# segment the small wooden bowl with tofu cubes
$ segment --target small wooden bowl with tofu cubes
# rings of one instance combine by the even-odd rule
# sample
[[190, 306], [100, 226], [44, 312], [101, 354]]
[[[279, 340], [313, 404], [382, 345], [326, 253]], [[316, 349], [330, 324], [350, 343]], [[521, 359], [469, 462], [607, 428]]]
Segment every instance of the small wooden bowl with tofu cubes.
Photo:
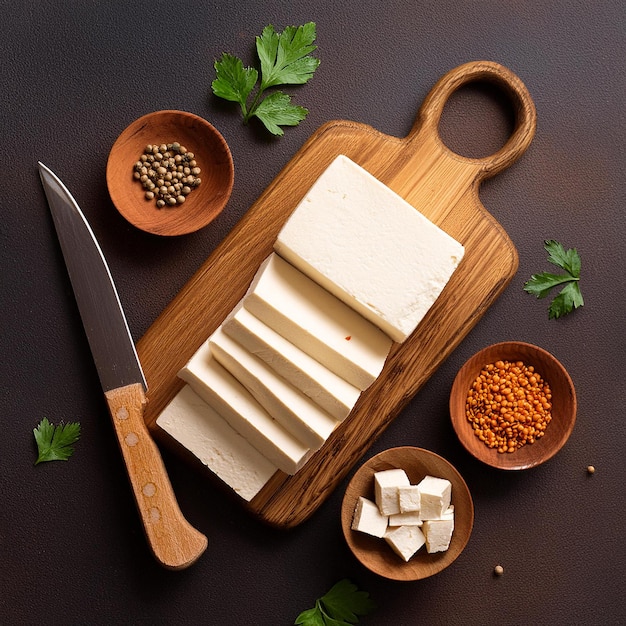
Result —
[[423, 449], [407, 446], [386, 450], [368, 460], [355, 474], [349, 484], [343, 499], [341, 518], [344, 536], [354, 555], [369, 570], [385, 578], [401, 581], [411, 581], [423, 579], [438, 573], [450, 565], [463, 551], [471, 534], [474, 517], [474, 506], [468, 487], [458, 471], [447, 461], [435, 453]]
[[483, 463], [502, 470], [522, 470], [537, 466], [552, 458], [564, 445], [572, 432], [576, 419], [577, 403], [574, 385], [564, 366], [549, 352], [537, 346], [519, 341], [509, 341], [488, 346], [471, 357], [459, 371], [452, 386], [450, 398], [450, 413], [453, 427], [461, 443], [468, 452]]

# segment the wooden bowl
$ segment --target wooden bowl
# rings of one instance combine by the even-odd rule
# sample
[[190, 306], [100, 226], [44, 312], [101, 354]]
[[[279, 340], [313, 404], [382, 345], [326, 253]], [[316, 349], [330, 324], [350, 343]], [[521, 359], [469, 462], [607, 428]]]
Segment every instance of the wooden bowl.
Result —
[[[111, 199], [118, 210], [130, 223], [144, 231], [159, 235], [181, 235], [191, 233], [207, 225], [223, 210], [230, 196], [234, 180], [234, 167], [230, 149], [221, 134], [208, 122], [200, 117], [190, 113], [172, 110], [165, 110], [148, 114], [136, 120], [125, 129], [114, 143], [108, 159], [106, 174], [107, 183]], [[134, 166], [148, 145], [178, 142], [194, 154], [198, 165], [201, 169], [201, 184], [187, 196], [184, 204], [171, 207], [157, 208], [154, 200], [146, 200], [142, 184], [133, 178]]]
[[[415, 447], [399, 447], [386, 450], [371, 458], [359, 468], [348, 485], [342, 504], [341, 519], [344, 536], [354, 555], [369, 570], [385, 578], [400, 581], [411, 581], [423, 579], [438, 573], [448, 566], [461, 554], [469, 539], [473, 527], [474, 513], [473, 502], [466, 483], [454, 467], [447, 461], [435, 453]], [[452, 501], [455, 513], [454, 530], [448, 551], [428, 554], [423, 546], [407, 563], [397, 555], [384, 539], [371, 536], [351, 529], [354, 511], [358, 498], [362, 496], [374, 501], [374, 473], [395, 468], [404, 469], [412, 484], [417, 484], [427, 475], [448, 479], [452, 485]]]
[[[520, 470], [536, 466], [553, 457], [564, 445], [571, 433], [576, 420], [577, 404], [575, 390], [571, 379], [564, 367], [554, 356], [542, 348], [522, 342], [504, 342], [486, 347], [468, 360], [459, 371], [453, 384], [450, 397], [450, 414], [454, 429], [461, 443], [474, 457], [493, 467], [506, 470]], [[552, 419], [546, 428], [544, 436], [509, 453], [499, 453], [496, 449], [490, 448], [475, 435], [473, 427], [466, 417], [465, 407], [468, 391], [483, 367], [498, 360], [521, 361], [527, 366], [533, 365], [535, 369], [550, 386], [552, 395]]]

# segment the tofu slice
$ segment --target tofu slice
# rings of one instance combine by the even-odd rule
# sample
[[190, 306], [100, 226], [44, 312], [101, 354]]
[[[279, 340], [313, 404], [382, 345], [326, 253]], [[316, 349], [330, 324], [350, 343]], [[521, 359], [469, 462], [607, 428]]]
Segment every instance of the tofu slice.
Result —
[[319, 405], [336, 419], [341, 421], [349, 415], [360, 395], [360, 390], [339, 376], [265, 324], [240, 304], [227, 318], [222, 325], [223, 331], [253, 354], [262, 360], [282, 377]]
[[274, 419], [295, 437], [313, 450], [319, 449], [330, 435], [338, 423], [334, 418], [284, 379], [277, 375], [271, 368], [218, 328], [216, 332], [209, 338], [209, 344], [213, 357], [239, 381]]
[[275, 251], [297, 268], [380, 328], [395, 341], [402, 342], [413, 332], [440, 294], [464, 256], [464, 247], [388, 187], [344, 155], [339, 155], [320, 176], [290, 216], [279, 233], [274, 246]]
[[178, 374], [206, 403], [211, 405], [230, 425], [234, 429], [262, 454], [286, 474], [293, 474], [301, 468], [310, 456], [311, 450], [275, 421], [241, 384], [213, 358], [207, 340], [187, 364]]
[[174, 397], [157, 418], [156, 424], [195, 456], [244, 500], [249, 501], [259, 492], [277, 470], [276, 466], [272, 463], [229, 425], [211, 406], [206, 403], [193, 391], [189, 385], [185, 385], [178, 394]]
[[244, 306], [258, 318], [295, 345], [359, 389], [365, 390], [380, 374], [392, 344], [392, 340], [374, 325], [277, 255], [273, 253], [260, 266], [243, 301]]
[[384, 536], [388, 527], [388, 519], [386, 515], [381, 514], [377, 504], [366, 498], [360, 495], [356, 505], [351, 526], [352, 530], [362, 532], [380, 538]]

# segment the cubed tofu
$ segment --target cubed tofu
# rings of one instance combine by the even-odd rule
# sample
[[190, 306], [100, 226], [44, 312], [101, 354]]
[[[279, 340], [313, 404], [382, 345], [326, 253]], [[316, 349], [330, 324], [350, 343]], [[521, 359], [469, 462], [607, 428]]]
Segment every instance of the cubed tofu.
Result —
[[413, 555], [425, 544], [425, 537], [419, 526], [401, 526], [396, 528], [389, 528], [383, 537], [391, 547], [403, 560], [408, 562]]
[[418, 485], [409, 485], [405, 486], [400, 486], [398, 490], [400, 511], [402, 513], [415, 512], [419, 512], [420, 508], [420, 491]]
[[356, 531], [362, 532], [378, 538], [382, 538], [387, 530], [388, 524], [388, 520], [387, 516], [381, 514], [377, 505], [367, 498], [360, 496], [357, 502], [354, 513], [351, 528]]
[[408, 512], [403, 512], [395, 514], [389, 516], [389, 525], [394, 526], [411, 525], [420, 526], [424, 523], [421, 519], [419, 511], [410, 511]]
[[427, 520], [423, 522], [422, 529], [425, 538], [426, 548], [428, 553], [442, 552], [448, 550], [454, 529], [454, 519], [439, 519], [437, 520]]
[[398, 494], [398, 487], [410, 485], [410, 482], [404, 470], [400, 469], [391, 469], [377, 472], [374, 473], [375, 495], [375, 500], [382, 514], [387, 515], [391, 515], [400, 513], [399, 499]]
[[452, 484], [446, 479], [430, 476], [426, 476], [418, 485], [420, 493], [420, 515], [423, 520], [433, 520], [440, 519], [450, 505]]

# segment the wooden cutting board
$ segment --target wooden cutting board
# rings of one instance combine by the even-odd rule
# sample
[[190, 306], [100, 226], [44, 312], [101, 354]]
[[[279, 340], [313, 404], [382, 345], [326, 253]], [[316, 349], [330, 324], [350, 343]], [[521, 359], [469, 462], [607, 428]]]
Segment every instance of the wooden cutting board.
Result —
[[[280, 228], [313, 183], [338, 154], [344, 154], [374, 175], [466, 247], [465, 258], [437, 301], [405, 344], [395, 344], [379, 378], [363, 393], [353, 411], [309, 461], [294, 477], [277, 472], [250, 503], [244, 505], [268, 524], [288, 528], [305, 521], [328, 496], [370, 446], [472, 328], [507, 285], [517, 270], [518, 260], [516, 249], [499, 223], [484, 209], [478, 197], [479, 183], [511, 165], [528, 148], [536, 127], [536, 112], [531, 98], [518, 76], [496, 63], [480, 61], [462, 65], [443, 76], [425, 99], [410, 133], [404, 139], [385, 135], [366, 125], [347, 121], [332, 121], [319, 128], [295, 155], [144, 335], [137, 347], [149, 388], [145, 421], [152, 434], [163, 444], [180, 447], [155, 424], [158, 415], [183, 385], [176, 374], [242, 298], [261, 262], [269, 255]], [[493, 82], [511, 98], [517, 115], [513, 132], [504, 146], [490, 158], [472, 159], [453, 154], [440, 140], [438, 126], [445, 104], [451, 94], [465, 83], [485, 81]], [[197, 466], [212, 475], [198, 460]]]

